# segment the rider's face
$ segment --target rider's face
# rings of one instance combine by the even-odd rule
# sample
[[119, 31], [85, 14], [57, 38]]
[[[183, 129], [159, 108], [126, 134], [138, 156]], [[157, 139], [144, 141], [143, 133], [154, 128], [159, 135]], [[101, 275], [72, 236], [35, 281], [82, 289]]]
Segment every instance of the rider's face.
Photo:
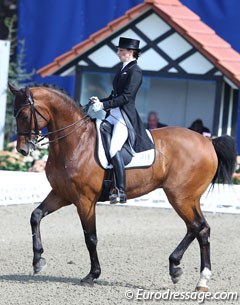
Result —
[[121, 62], [127, 62], [133, 59], [133, 50], [124, 49], [122, 48], [118, 48], [117, 53], [118, 56]]

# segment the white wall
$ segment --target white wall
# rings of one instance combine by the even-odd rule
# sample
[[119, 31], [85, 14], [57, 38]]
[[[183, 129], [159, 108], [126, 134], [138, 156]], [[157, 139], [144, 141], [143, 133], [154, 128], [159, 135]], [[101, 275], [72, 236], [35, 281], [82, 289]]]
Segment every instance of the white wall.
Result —
[[4, 137], [5, 116], [6, 111], [7, 91], [7, 85], [8, 75], [9, 63], [10, 47], [10, 43], [11, 42], [7, 41], [0, 40], [0, 150], [3, 149]]

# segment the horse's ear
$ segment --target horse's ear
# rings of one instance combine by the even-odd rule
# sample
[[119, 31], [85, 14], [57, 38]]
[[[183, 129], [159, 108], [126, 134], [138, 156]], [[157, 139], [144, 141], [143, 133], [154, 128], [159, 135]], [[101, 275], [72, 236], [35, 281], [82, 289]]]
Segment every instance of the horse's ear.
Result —
[[21, 90], [16, 87], [10, 82], [8, 82], [8, 86], [10, 90], [13, 94], [14, 95], [20, 94], [19, 93], [20, 91]]
[[25, 93], [28, 98], [30, 95], [30, 91], [29, 87], [25, 87]]

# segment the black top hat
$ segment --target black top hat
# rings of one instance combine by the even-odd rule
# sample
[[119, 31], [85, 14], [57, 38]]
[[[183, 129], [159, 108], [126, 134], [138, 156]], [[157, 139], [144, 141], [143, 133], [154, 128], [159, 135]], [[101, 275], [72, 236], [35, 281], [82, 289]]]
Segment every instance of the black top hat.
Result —
[[129, 49], [133, 49], [138, 50], [140, 51], [139, 47], [140, 41], [135, 39], [126, 38], [124, 37], [120, 37], [119, 41], [119, 45], [117, 46], [118, 48]]

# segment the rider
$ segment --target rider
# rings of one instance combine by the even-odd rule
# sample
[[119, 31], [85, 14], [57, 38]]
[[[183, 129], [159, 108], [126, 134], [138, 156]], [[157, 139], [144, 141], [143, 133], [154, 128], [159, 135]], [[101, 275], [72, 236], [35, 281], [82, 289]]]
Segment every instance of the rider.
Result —
[[120, 60], [123, 64], [119, 71], [116, 74], [113, 81], [113, 89], [109, 97], [101, 99], [95, 96], [91, 97], [91, 101], [93, 104], [93, 110], [96, 112], [103, 109], [107, 111], [106, 120], [113, 125], [113, 131], [110, 149], [110, 154], [116, 179], [116, 185], [118, 189], [118, 196], [111, 197], [111, 203], [125, 203], [127, 199], [125, 192], [126, 187], [125, 176], [125, 170], [123, 160], [121, 153], [121, 149], [127, 139], [130, 128], [125, 122], [124, 117], [126, 115], [130, 122], [136, 136], [133, 145], [133, 151], [138, 152], [148, 150], [153, 148], [153, 144], [146, 132], [145, 128], [135, 107], [135, 98], [142, 81], [142, 72], [140, 68], [137, 64], [137, 60], [140, 54], [139, 45], [140, 41], [135, 39], [120, 37], [118, 46], [117, 47], [117, 54]]

